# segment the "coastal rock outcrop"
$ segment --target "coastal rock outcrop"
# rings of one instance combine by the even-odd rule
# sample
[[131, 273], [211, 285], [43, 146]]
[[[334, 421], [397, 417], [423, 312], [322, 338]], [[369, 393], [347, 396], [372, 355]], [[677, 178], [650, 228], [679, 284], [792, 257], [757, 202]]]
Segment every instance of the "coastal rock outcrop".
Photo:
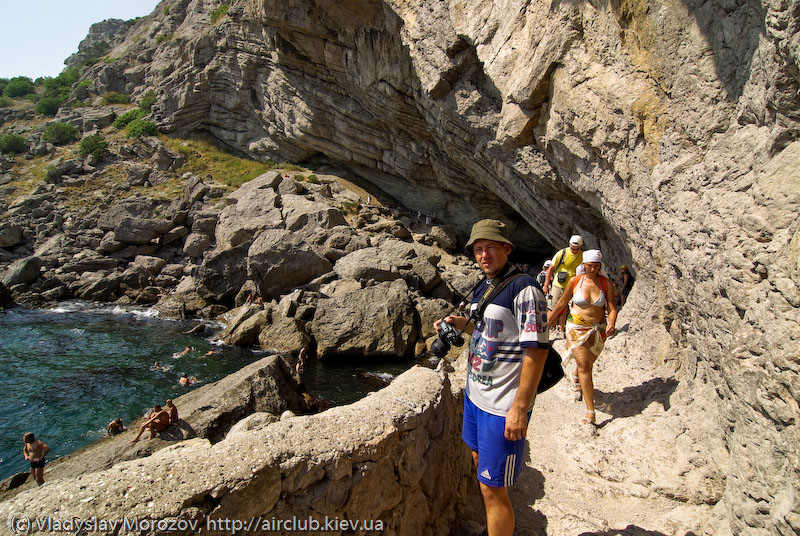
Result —
[[[175, 445], [177, 441], [200, 438], [214, 443], [220, 441], [237, 422], [253, 414], [270, 415], [274, 422], [287, 410], [298, 414], [307, 413], [309, 409], [308, 399], [297, 378], [293, 376], [284, 358], [278, 355], [272, 355], [259, 360], [216, 382], [202, 386], [174, 399], [174, 403], [179, 410], [179, 423], [159, 433], [153, 441], [144, 441], [150, 432], [146, 432], [142, 440], [131, 444], [131, 440], [136, 434], [142, 419], [129, 423], [127, 433], [105, 438], [48, 464], [48, 481], [77, 479], [82, 475], [99, 472], [126, 461], [139, 459]], [[22, 482], [9, 482], [9, 490], [15, 490]], [[0, 500], [8, 499], [9, 495], [0, 495]], [[11, 496], [21, 491], [16, 489]]]
[[[416, 367], [398, 377], [390, 386], [354, 404], [333, 408], [322, 414], [293, 417], [274, 423], [257, 415], [216, 443], [198, 438], [167, 447], [145, 458], [123, 462], [85, 477], [49, 481], [46, 489], [28, 489], [0, 503], [0, 517], [6, 519], [10, 515], [96, 517], [100, 519], [148, 519], [152, 528], [122, 528], [117, 534], [156, 534], [158, 521], [194, 523], [194, 529], [185, 532], [221, 534], [231, 531], [222, 525], [226, 520], [259, 519], [259, 523], [275, 519], [315, 520], [324, 524], [326, 518], [370, 523], [363, 528], [397, 534], [424, 534], [447, 535], [465, 515], [454, 507], [465, 502], [466, 496], [478, 493], [469, 475], [473, 471], [471, 457], [460, 444], [460, 391], [451, 392], [449, 380], [432, 370]], [[261, 524], [260, 531], [290, 534], [294, 529]], [[169, 487], [153, 486], [169, 474]]]

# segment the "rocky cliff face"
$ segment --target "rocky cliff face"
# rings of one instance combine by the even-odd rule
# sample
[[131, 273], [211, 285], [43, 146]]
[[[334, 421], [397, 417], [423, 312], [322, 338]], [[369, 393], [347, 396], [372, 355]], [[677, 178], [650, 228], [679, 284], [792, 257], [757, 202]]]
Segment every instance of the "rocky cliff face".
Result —
[[734, 533], [800, 531], [800, 454], [798, 450], [800, 243], [797, 219], [800, 191], [797, 180], [800, 41], [796, 5], [771, 0], [710, 3], [622, 0], [607, 2], [447, 2], [388, 0], [301, 0], [294, 2], [238, 0], [216, 24], [209, 20], [216, 1], [184, 0], [139, 21], [110, 55], [120, 59], [85, 72], [98, 89], [159, 94], [154, 113], [161, 127], [171, 132], [206, 131], [230, 147], [258, 157], [337, 162], [408, 206], [454, 223], [463, 233], [477, 217], [498, 216], [512, 224], [516, 241], [530, 251], [561, 247], [572, 232], [581, 232], [590, 247], [600, 247], [612, 265], [632, 264], [638, 279], [626, 316], [640, 340], [628, 342], [626, 348], [672, 374], [680, 383], [683, 404], [670, 409], [674, 417], [685, 420], [688, 444], [701, 446], [691, 454], [708, 469], [709, 484], [688, 492], [687, 501], [715, 504]]

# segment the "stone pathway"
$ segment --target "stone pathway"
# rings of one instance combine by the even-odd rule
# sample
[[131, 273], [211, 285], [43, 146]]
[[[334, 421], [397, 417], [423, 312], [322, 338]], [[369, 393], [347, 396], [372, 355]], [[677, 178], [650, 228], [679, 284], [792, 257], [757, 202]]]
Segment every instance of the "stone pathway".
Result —
[[[702, 526], [709, 515], [710, 505], [692, 505], [675, 500], [653, 490], [653, 467], [641, 461], [662, 448], [671, 433], [655, 436], [652, 429], [661, 427], [660, 418], [666, 427], [672, 424], [665, 416], [670, 406], [669, 399], [678, 382], [655, 377], [653, 367], [623, 355], [626, 344], [613, 343], [613, 338], [595, 365], [596, 427], [579, 424], [586, 407], [576, 400], [569, 381], [569, 371], [574, 369], [574, 360], [565, 367], [567, 377], [537, 400], [527, 437], [530, 447], [523, 473], [511, 494], [516, 514], [516, 535], [571, 535], [594, 536], [630, 535], [636, 536], [693, 535], [692, 527]], [[564, 342], [562, 338], [554, 341], [556, 349], [564, 354]], [[620, 332], [615, 338], [622, 339], [629, 335]]]

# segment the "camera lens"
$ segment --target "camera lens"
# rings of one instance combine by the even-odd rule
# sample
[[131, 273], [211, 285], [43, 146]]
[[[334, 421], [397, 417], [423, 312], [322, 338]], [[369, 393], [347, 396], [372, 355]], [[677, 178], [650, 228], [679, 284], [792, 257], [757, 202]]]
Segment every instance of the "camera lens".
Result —
[[450, 348], [450, 344], [446, 341], [441, 338], [438, 338], [431, 344], [430, 351], [434, 356], [441, 358], [448, 352]]

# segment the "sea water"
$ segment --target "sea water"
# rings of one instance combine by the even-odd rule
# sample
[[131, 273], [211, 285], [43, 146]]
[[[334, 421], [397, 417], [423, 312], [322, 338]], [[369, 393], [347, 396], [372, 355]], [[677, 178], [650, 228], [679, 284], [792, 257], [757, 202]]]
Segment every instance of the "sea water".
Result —
[[[265, 352], [213, 344], [204, 338], [185, 334], [194, 323], [161, 319], [150, 309], [100, 306], [84, 302], [66, 302], [52, 309], [33, 309], [17, 308], [0, 312], [0, 460], [0, 479], [30, 469], [22, 455], [23, 433], [32, 432], [50, 447], [49, 462], [102, 437], [109, 422], [119, 416], [126, 425], [143, 415], [156, 403], [163, 405], [167, 398], [176, 398], [194, 388], [213, 382], [265, 356]], [[333, 363], [309, 359], [301, 377], [310, 393], [335, 405], [348, 404], [379, 388], [413, 364], [406, 361], [367, 363]], [[199, 380], [193, 387], [183, 387], [177, 382], [183, 372]], [[194, 348], [185, 355], [176, 355], [188, 347]], [[216, 354], [203, 357], [212, 348]]]

